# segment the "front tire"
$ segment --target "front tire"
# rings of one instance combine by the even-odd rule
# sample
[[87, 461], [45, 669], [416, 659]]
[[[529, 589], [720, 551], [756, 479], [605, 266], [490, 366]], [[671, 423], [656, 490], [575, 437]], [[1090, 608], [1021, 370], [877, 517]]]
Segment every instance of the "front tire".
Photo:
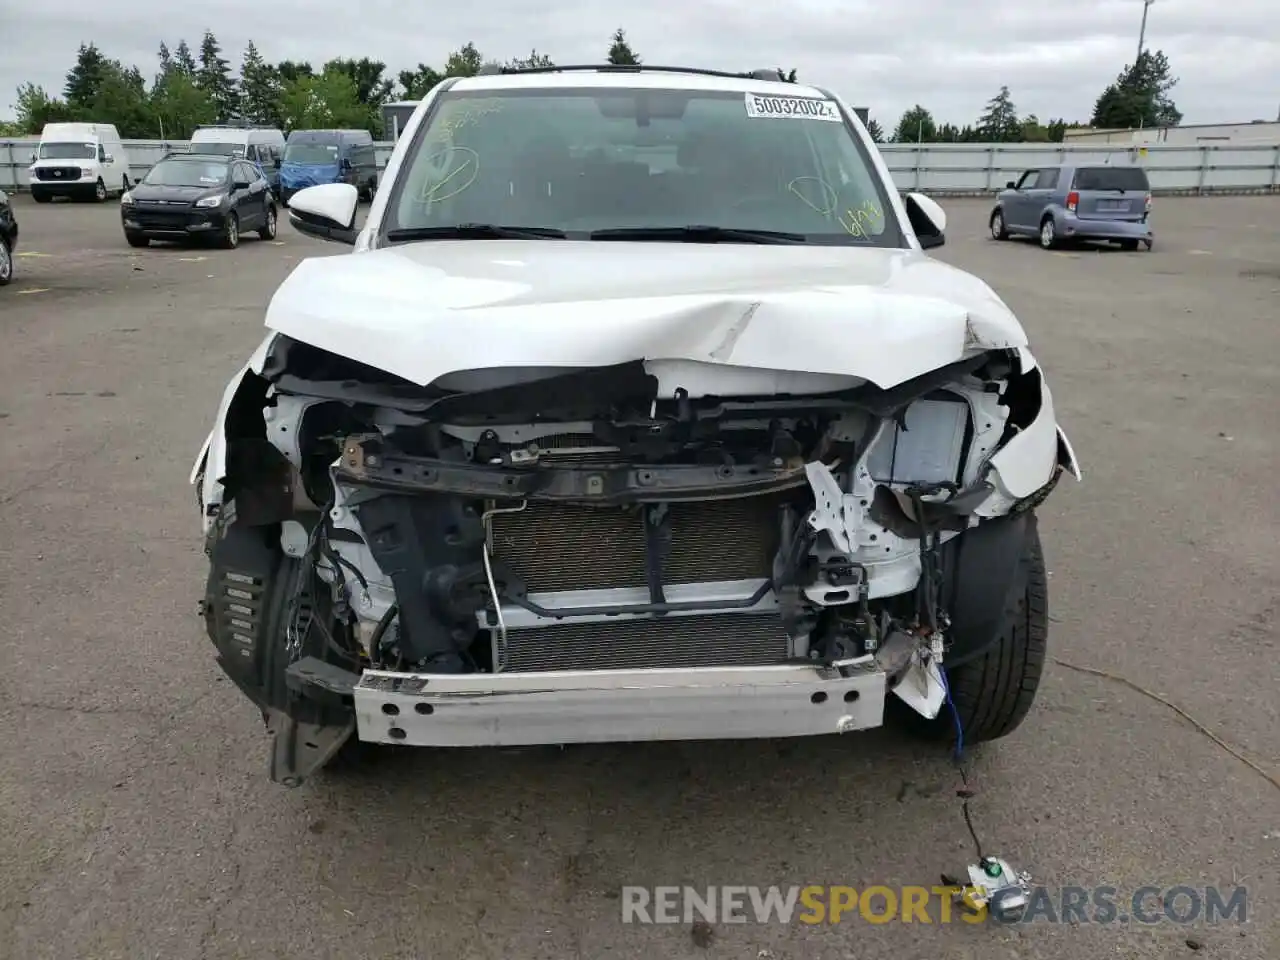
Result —
[[13, 256], [7, 240], [0, 237], [0, 286], [5, 286], [11, 283], [13, 276]]
[[276, 209], [273, 204], [267, 208], [264, 224], [258, 231], [259, 237], [263, 240], [274, 240], [277, 234], [278, 220]]
[[[1047, 655], [1048, 615], [1047, 573], [1038, 532], [1031, 536], [1019, 564], [1019, 581], [1025, 585], [1014, 597], [1005, 615], [1005, 624], [997, 641], [982, 654], [947, 671], [948, 686], [960, 721], [964, 744], [973, 744], [995, 740], [1008, 735], [1019, 727], [1032, 707], [1039, 687]], [[954, 742], [955, 726], [950, 707], [945, 704], [936, 719], [926, 720], [911, 711], [912, 729], [930, 739]]]
[[1119, 241], [1119, 245], [1122, 250], [1128, 252], [1133, 252], [1138, 249], [1139, 243], [1137, 240], [1124, 240]]
[[94, 201], [98, 203], [102, 203], [106, 201], [108, 197], [108, 190], [103, 180], [99, 178], [95, 186], [94, 197]]
[[32, 190], [32, 197], [36, 203], [43, 204], [51, 202], [51, 197], [49, 194], [36, 190]]
[[239, 244], [239, 228], [237, 216], [233, 213], [229, 213], [226, 218], [222, 237], [220, 238], [221, 246], [226, 249], [235, 249]]
[[150, 240], [148, 237], [136, 233], [126, 232], [125, 236], [128, 243], [131, 247], [138, 248], [145, 248], [149, 246]]
[[1001, 241], [1007, 240], [1009, 236], [1001, 209], [996, 209], [992, 214], [989, 223], [989, 227], [991, 235], [994, 240]]

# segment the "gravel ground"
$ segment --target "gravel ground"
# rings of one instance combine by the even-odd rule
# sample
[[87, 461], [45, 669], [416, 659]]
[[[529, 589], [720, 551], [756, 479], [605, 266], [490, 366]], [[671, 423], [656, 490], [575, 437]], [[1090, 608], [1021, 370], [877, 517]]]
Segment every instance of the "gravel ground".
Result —
[[[688, 957], [777, 958], [1129, 958], [1280, 957], [1280, 790], [1162, 705], [1115, 681], [1053, 663], [1032, 716], [1014, 736], [973, 753], [974, 813], [982, 838], [1048, 886], [1247, 886], [1247, 925], [1050, 923], [1014, 928], [909, 924], [649, 926], [622, 925], [618, 897], [622, 884], [932, 884], [971, 855], [948, 760], [890, 732], [791, 743], [669, 744], [513, 751], [389, 751], [355, 772], [318, 777], [294, 792], [269, 783], [260, 719], [220, 675], [194, 613], [205, 571], [188, 471], [225, 383], [260, 337], [263, 311], [275, 286], [303, 256], [339, 254], [284, 227], [276, 243], [247, 238], [238, 251], [127, 248], [114, 204], [37, 206], [18, 198], [22, 239], [15, 283], [0, 292], [0, 866], [0, 956], [18, 958]], [[1025, 321], [1086, 475], [1084, 484], [1064, 483], [1043, 510], [1056, 658], [1130, 679], [1174, 702], [1265, 770], [1280, 777], [1278, 431], [1280, 405], [1280, 198], [1157, 199], [1157, 251], [1041, 251], [1029, 243], [986, 239], [986, 202], [949, 200], [950, 240], [939, 256], [986, 277]]]

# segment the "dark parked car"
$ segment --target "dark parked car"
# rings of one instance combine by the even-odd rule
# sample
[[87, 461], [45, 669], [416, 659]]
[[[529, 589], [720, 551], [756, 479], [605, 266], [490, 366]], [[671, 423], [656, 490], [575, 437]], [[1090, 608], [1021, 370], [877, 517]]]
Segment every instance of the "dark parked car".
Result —
[[1008, 181], [1007, 189], [999, 193], [989, 220], [990, 234], [999, 241], [1012, 235], [1035, 236], [1043, 248], [1050, 249], [1067, 240], [1102, 240], [1116, 242], [1124, 249], [1135, 250], [1141, 242], [1150, 250], [1155, 241], [1149, 220], [1152, 202], [1151, 189], [1145, 170], [1137, 165], [1082, 165], [1064, 164], [1028, 170], [1016, 181]]
[[12, 280], [14, 269], [14, 257], [18, 236], [18, 224], [7, 194], [0, 190], [0, 286], [9, 284]]
[[121, 198], [121, 216], [125, 236], [131, 246], [144, 247], [152, 240], [216, 240], [222, 247], [235, 248], [244, 232], [255, 230], [262, 239], [274, 239], [277, 231], [277, 205], [267, 181], [251, 162], [236, 157], [208, 154], [175, 153], [167, 155], [153, 166], [144, 178]]

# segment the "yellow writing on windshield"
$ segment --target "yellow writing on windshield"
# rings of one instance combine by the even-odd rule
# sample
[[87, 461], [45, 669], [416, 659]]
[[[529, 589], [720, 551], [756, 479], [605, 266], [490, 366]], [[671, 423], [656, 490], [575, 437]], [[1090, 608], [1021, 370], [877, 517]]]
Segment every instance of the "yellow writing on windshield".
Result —
[[867, 200], [858, 207], [847, 209], [837, 218], [839, 223], [847, 232], [856, 237], [866, 239], [883, 232], [885, 224], [884, 212], [873, 200]]
[[465, 147], [453, 146], [437, 151], [426, 158], [425, 165], [432, 172], [419, 194], [419, 201], [427, 206], [454, 198], [469, 188], [477, 179], [480, 166], [479, 156], [475, 151]]
[[461, 107], [456, 114], [441, 121], [437, 127], [442, 137], [449, 140], [453, 139], [458, 130], [477, 124], [482, 117], [503, 111], [503, 102], [499, 99], [486, 99], [467, 102], [466, 106]]
[[808, 206], [822, 216], [830, 218], [838, 203], [838, 196], [835, 190], [821, 178], [804, 176], [793, 179], [788, 185], [787, 189]]
[[836, 222], [849, 234], [864, 240], [883, 232], [885, 225], [883, 209], [871, 199], [856, 207], [849, 208], [838, 214], [839, 198], [837, 191], [822, 178], [805, 176], [793, 179], [788, 185], [788, 191], [820, 215]]

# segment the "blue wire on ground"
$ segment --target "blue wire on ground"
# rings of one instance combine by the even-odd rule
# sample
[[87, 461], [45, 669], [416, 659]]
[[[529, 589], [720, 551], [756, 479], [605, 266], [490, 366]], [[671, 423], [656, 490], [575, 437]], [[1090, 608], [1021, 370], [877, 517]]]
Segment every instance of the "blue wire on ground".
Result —
[[981, 842], [974, 826], [968, 805], [969, 800], [973, 795], [963, 763], [963, 749], [964, 745], [963, 726], [955, 703], [952, 696], [950, 686], [944, 670], [939, 666], [939, 675], [943, 684], [945, 699], [950, 709], [956, 733], [956, 741], [954, 758], [960, 773], [963, 787], [958, 793], [962, 800], [962, 811], [965, 822], [973, 842], [980, 863], [985, 860]]
[[944, 690], [945, 699], [949, 707], [952, 716], [956, 734], [955, 759], [959, 762], [963, 757], [964, 738], [962, 723], [956, 706], [952, 697], [949, 682], [944, 669], [939, 666], [939, 676], [941, 677]]

